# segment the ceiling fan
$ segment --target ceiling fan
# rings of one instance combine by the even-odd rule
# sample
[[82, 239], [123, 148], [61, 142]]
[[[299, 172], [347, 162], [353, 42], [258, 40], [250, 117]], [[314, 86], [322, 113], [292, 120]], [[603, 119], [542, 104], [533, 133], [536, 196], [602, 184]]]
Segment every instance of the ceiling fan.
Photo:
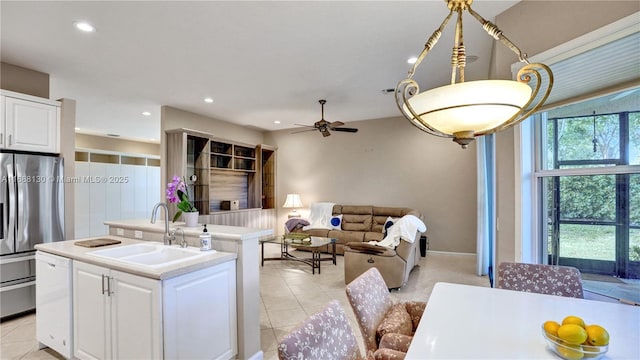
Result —
[[355, 133], [359, 130], [355, 128], [350, 128], [340, 127], [344, 125], [344, 123], [339, 121], [329, 122], [324, 119], [324, 105], [326, 104], [326, 100], [318, 100], [321, 105], [322, 112], [322, 116], [320, 121], [315, 122], [313, 126], [310, 125], [294, 124], [300, 126], [309, 127], [310, 129], [303, 130], [292, 132], [292, 133], [298, 133], [318, 130], [325, 137], [330, 136], [330, 130], [334, 131]]

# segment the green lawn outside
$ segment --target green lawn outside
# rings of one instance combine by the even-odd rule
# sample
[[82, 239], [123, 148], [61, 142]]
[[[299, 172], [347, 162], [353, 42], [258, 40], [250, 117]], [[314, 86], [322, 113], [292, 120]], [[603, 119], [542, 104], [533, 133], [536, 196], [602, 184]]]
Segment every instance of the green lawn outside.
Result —
[[[561, 257], [589, 259], [615, 261], [615, 227], [611, 226], [578, 225], [572, 224], [561, 224], [560, 229], [559, 252]], [[630, 229], [630, 259], [633, 261], [640, 261], [640, 230], [636, 229]]]

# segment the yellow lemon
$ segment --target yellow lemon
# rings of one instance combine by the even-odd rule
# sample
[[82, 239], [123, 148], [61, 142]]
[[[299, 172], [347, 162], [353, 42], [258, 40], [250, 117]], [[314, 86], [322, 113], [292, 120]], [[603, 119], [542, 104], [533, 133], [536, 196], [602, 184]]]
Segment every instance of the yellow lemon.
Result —
[[558, 322], [554, 321], [546, 321], [543, 326], [544, 329], [546, 333], [557, 337], [557, 331], [560, 326], [560, 324]]
[[557, 346], [557, 350], [560, 355], [565, 359], [574, 360], [578, 360], [583, 358], [584, 356], [583, 352], [581, 351], [581, 347], [577, 345], [565, 345], [563, 346]]
[[580, 327], [585, 328], [585, 324], [582, 318], [581, 318], [577, 316], [566, 316], [562, 321], [562, 325], [573, 324], [579, 325]]
[[578, 325], [574, 324], [567, 324], [559, 327], [557, 331], [558, 337], [566, 342], [570, 344], [577, 345], [584, 343], [587, 339], [587, 334], [586, 330]]
[[[600, 348], [596, 346], [582, 345], [582, 349], [587, 353], [584, 353], [584, 358], [594, 358], [599, 356]], [[586, 341], [585, 344], [587, 343]]]
[[588, 325], [585, 329], [587, 333], [587, 337], [586, 344], [596, 346], [601, 346], [608, 345], [609, 341], [609, 335], [607, 331], [602, 327], [598, 325]]

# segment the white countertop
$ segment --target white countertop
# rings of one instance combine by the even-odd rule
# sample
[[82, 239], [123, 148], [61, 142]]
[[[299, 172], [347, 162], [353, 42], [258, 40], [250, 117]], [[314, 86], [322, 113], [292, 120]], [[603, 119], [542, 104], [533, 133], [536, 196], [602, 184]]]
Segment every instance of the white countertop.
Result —
[[[221, 225], [207, 224], [207, 231], [212, 234], [212, 238], [235, 240], [245, 240], [249, 238], [268, 236], [273, 234], [273, 229], [263, 229]], [[165, 229], [165, 225], [163, 220], [158, 220], [155, 224], [151, 224], [149, 219], [128, 219], [122, 220], [105, 221], [104, 224], [114, 227], [160, 233], [164, 233]], [[199, 236], [202, 232], [204, 223], [194, 227], [185, 227], [183, 222], [170, 222], [169, 227], [172, 229], [179, 228], [183, 229], [186, 236]]]
[[598, 324], [606, 328], [610, 335], [609, 349], [603, 359], [640, 359], [640, 307], [635, 306], [558, 296], [446, 283], [436, 283], [406, 356], [406, 360], [415, 359], [560, 359], [547, 348], [541, 328], [544, 321], [553, 320], [560, 322], [565, 316], [574, 315], [581, 317], [588, 324]]
[[[212, 250], [194, 259], [181, 262], [177, 264], [171, 264], [164, 266], [152, 268], [93, 256], [88, 253], [93, 251], [141, 243], [148, 243], [147, 241], [137, 240], [121, 237], [104, 235], [106, 236], [56, 242], [36, 245], [36, 250], [41, 251], [84, 262], [150, 278], [163, 280], [232, 260], [237, 258], [237, 254]], [[105, 239], [103, 238], [120, 240], [121, 244], [89, 248], [73, 244], [78, 241], [96, 239]]]

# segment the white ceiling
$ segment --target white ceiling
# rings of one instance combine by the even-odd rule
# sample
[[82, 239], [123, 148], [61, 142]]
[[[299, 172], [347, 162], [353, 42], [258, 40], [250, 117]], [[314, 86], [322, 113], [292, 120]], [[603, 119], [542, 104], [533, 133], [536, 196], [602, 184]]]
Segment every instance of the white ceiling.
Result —
[[[329, 121], [349, 122], [400, 115], [392, 94], [382, 95], [382, 89], [394, 88], [407, 74], [409, 57], [418, 55], [427, 39], [449, 12], [443, 0], [417, 1], [155, 1], [126, 2], [104, 1], [37, 2], [4, 0], [0, 2], [1, 22], [1, 61], [50, 74], [51, 99], [69, 98], [77, 100], [77, 126], [80, 132], [101, 134], [114, 133], [126, 138], [148, 141], [160, 137], [160, 106], [167, 105], [222, 120], [266, 130], [288, 129], [298, 124], [311, 124], [320, 119], [319, 99], [327, 99], [325, 118]], [[446, 84], [450, 76], [449, 62], [455, 22], [453, 18], [437, 46], [425, 59], [416, 76], [423, 89]], [[465, 43], [468, 55], [477, 55], [479, 60], [467, 66], [466, 77], [470, 80], [487, 77], [492, 40], [472, 17], [464, 14]], [[476, 0], [472, 8], [490, 20], [519, 1]], [[78, 20], [90, 21], [98, 30], [93, 33], [81, 33], [72, 26]], [[203, 102], [204, 97], [213, 97], [214, 103]], [[152, 112], [150, 117], [140, 115], [144, 111]]]

